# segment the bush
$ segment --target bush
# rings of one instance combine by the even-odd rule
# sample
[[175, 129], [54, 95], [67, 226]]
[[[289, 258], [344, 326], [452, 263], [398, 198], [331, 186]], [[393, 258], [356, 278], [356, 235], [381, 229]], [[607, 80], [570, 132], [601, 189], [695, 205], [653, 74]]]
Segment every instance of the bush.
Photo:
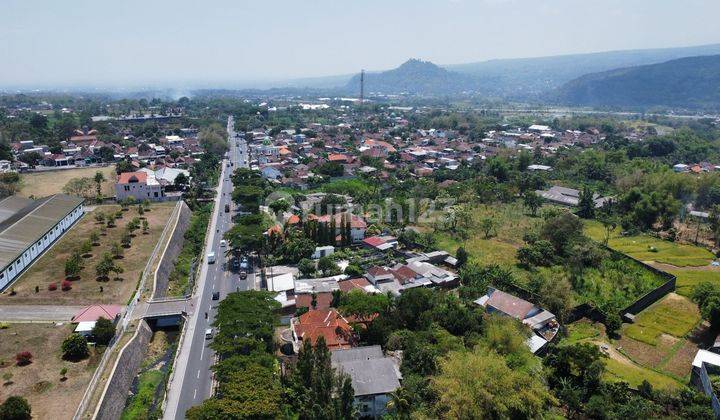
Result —
[[111, 341], [115, 334], [115, 327], [112, 321], [101, 316], [96, 322], [91, 332], [94, 339], [97, 344], [106, 345]]
[[351, 277], [362, 277], [364, 273], [362, 269], [356, 265], [350, 264], [345, 268], [344, 273]]
[[57, 284], [54, 282], [53, 282], [48, 285], [48, 289], [49, 291], [53, 291], [57, 290]]
[[29, 420], [32, 418], [31, 413], [31, 408], [27, 400], [22, 397], [16, 396], [9, 396], [0, 406], [0, 419], [7, 420]]
[[61, 283], [61, 287], [62, 291], [68, 291], [72, 289], [72, 283], [68, 280], [63, 280]]
[[24, 366], [29, 364], [33, 362], [32, 361], [33, 355], [28, 351], [23, 351], [16, 354], [16, 364], [19, 366]]
[[73, 333], [65, 339], [62, 344], [61, 349], [63, 353], [63, 358], [70, 360], [79, 360], [84, 358], [89, 355], [89, 351], [86, 338], [79, 334]]

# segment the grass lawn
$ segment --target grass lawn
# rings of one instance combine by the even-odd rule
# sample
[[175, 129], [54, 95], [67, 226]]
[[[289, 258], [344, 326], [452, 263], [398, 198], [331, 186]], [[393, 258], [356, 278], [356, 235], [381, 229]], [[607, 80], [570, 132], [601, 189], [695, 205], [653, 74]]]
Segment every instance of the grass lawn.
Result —
[[606, 361], [606, 371], [604, 375], [605, 379], [609, 381], [626, 381], [632, 388], [636, 388], [645, 380], [651, 383], [655, 388], [669, 390], [682, 388], [680, 383], [668, 376], [659, 373], [652, 370], [640, 367], [631, 363], [625, 363], [609, 358]]
[[571, 345], [588, 340], [597, 338], [603, 336], [602, 324], [594, 323], [587, 320], [582, 320], [566, 326], [568, 335], [561, 341], [562, 345]]
[[[70, 324], [60, 325], [40, 323], [31, 324], [12, 324], [6, 329], [0, 329], [0, 359], [3, 363], [0, 367], [0, 378], [12, 376], [1, 381], [6, 385], [0, 385], [0, 401], [11, 395], [23, 396], [31, 404], [33, 419], [71, 419], [82, 397], [99, 360], [100, 354], [91, 348], [91, 358], [75, 363], [62, 360], [60, 347], [63, 340], [72, 332], [74, 327]], [[15, 355], [22, 351], [30, 351], [34, 357], [32, 363], [21, 367], [15, 366]], [[60, 372], [63, 367], [67, 369], [66, 380], [62, 381]]]
[[[654, 261], [673, 265], [678, 267], [697, 266], [707, 266], [714, 258], [713, 254], [705, 248], [662, 240], [648, 235], [620, 236], [620, 227], [611, 233], [608, 245], [615, 250], [622, 252], [642, 261]], [[588, 219], [585, 223], [585, 234], [598, 242], [604, 242], [605, 232], [601, 222]], [[657, 252], [650, 251], [651, 247], [655, 248]]]
[[[438, 232], [438, 248], [446, 251], [454, 255], [459, 246], [464, 245], [472, 260], [484, 265], [490, 264], [513, 265], [517, 263], [516, 250], [524, 244], [523, 237], [526, 232], [537, 230], [542, 222], [542, 218], [529, 216], [520, 202], [508, 204], [478, 205], [474, 207], [474, 215], [475, 229], [470, 232], [466, 241], [453, 237], [447, 232]], [[487, 239], [479, 227], [479, 221], [485, 218], [491, 218], [495, 223], [495, 228], [491, 237]]]
[[676, 286], [676, 292], [681, 295], [688, 297], [691, 297], [692, 294], [696, 285], [703, 282], [710, 282], [717, 286], [720, 286], [720, 268], [715, 268], [712, 270], [691, 270], [685, 269], [669, 270], [669, 272], [677, 277]]
[[106, 167], [78, 168], [62, 170], [20, 174], [20, 190], [18, 194], [25, 197], [32, 195], [36, 197], [42, 197], [62, 192], [63, 188], [70, 179], [82, 177], [94, 177], [95, 173], [99, 171], [103, 173], [106, 179], [102, 187], [103, 195], [108, 196], [115, 196], [114, 185], [116, 179], [115, 166], [111, 165]]
[[687, 298], [674, 294], [670, 294], [638, 315], [634, 324], [627, 325], [622, 334], [635, 340], [655, 346], [661, 334], [667, 334], [679, 338], [685, 337], [700, 322], [701, 318], [697, 306]]
[[[17, 293], [14, 297], [8, 294], [0, 295], [0, 304], [70, 304], [79, 305], [97, 303], [112, 303], [125, 305], [135, 290], [141, 274], [154, 247], [157, 242], [176, 203], [153, 204], [150, 211], [144, 214], [149, 224], [149, 234], [143, 234], [140, 228], [135, 234], [130, 248], [124, 250], [124, 256], [115, 263], [124, 270], [119, 279], [100, 282], [96, 280], [95, 268], [103, 253], [110, 252], [112, 242], [119, 242], [126, 226], [134, 217], [138, 217], [137, 206], [123, 212], [123, 218], [117, 221], [117, 227], [108, 228], [106, 236], [100, 236], [99, 246], [93, 246], [90, 257], [84, 259], [84, 267], [78, 279], [72, 281], [72, 289], [68, 291], [61, 291], [59, 286], [64, 277], [64, 263], [72, 253], [88, 238], [90, 233], [100, 227], [93, 218], [96, 211], [108, 214], [121, 208], [115, 205], [99, 206], [92, 212], [84, 215], [72, 228], [27, 270], [12, 286]], [[57, 283], [58, 289], [54, 291], [48, 291], [48, 285], [53, 282]], [[35, 292], [35, 286], [39, 286], [39, 293]]]

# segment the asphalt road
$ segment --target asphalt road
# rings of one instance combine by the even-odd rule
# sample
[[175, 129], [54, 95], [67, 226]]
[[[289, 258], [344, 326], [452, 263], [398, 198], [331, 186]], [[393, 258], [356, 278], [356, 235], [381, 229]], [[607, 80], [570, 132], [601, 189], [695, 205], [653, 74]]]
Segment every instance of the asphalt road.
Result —
[[[241, 280], [238, 274], [230, 272], [229, 259], [225, 257], [226, 247], [221, 247], [222, 236], [232, 225], [231, 217], [235, 210], [231, 201], [232, 185], [229, 177], [236, 167], [248, 167], [247, 145], [243, 139], [235, 137], [234, 124], [231, 116], [228, 120], [228, 138], [230, 146], [227, 159], [223, 160], [223, 166], [215, 212], [211, 221], [211, 229], [207, 239], [202, 268], [195, 294], [197, 308], [186, 326], [187, 330], [179, 351], [176, 376], [173, 380], [168, 395], [168, 403], [164, 414], [164, 419], [185, 419], [185, 412], [191, 407], [197, 405], [212, 395], [213, 376], [210, 367], [215, 363], [215, 354], [209, 346], [211, 340], [206, 339], [205, 332], [215, 318], [218, 301], [212, 301], [212, 293], [219, 292], [221, 301], [230, 292], [249, 290], [255, 288], [255, 276], [249, 273], [246, 280]], [[207, 255], [211, 250], [215, 253], [216, 263], [207, 264]], [[228, 214], [224, 210], [226, 203], [232, 208]]]
[[41, 305], [0, 305], [0, 321], [11, 322], [69, 322], [73, 316], [86, 306]]

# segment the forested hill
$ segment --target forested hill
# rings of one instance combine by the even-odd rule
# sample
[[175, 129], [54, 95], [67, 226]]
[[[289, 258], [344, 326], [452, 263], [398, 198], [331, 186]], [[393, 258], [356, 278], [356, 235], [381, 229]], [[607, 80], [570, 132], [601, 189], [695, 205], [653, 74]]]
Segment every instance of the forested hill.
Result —
[[628, 107], [644, 108], [657, 106], [720, 110], [720, 55], [713, 55], [678, 59], [656, 64], [632, 67], [585, 75], [569, 82], [559, 89], [558, 94], [559, 101], [570, 105]]
[[[382, 72], [365, 74], [365, 92], [392, 94], [406, 93], [424, 95], [438, 95], [453, 94], [474, 89], [476, 85], [475, 81], [472, 77], [444, 69], [432, 63], [415, 59], [410, 59], [397, 68]], [[346, 85], [347, 91], [358, 92], [360, 88], [360, 75], [356, 75]]]

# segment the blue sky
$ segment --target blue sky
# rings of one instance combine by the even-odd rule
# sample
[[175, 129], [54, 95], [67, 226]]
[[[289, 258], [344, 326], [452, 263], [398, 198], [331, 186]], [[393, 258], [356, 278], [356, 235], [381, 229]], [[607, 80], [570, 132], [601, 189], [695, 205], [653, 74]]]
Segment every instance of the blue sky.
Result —
[[115, 0], [1, 0], [0, 11], [0, 86], [133, 86], [146, 85], [229, 86], [255, 81], [353, 73], [361, 69], [391, 69], [412, 56], [442, 64], [463, 63], [498, 58], [509, 58], [637, 48], [685, 46], [720, 42], [717, 19], [720, 14], [720, 0], [313, 0], [219, 0], [215, 1]]

